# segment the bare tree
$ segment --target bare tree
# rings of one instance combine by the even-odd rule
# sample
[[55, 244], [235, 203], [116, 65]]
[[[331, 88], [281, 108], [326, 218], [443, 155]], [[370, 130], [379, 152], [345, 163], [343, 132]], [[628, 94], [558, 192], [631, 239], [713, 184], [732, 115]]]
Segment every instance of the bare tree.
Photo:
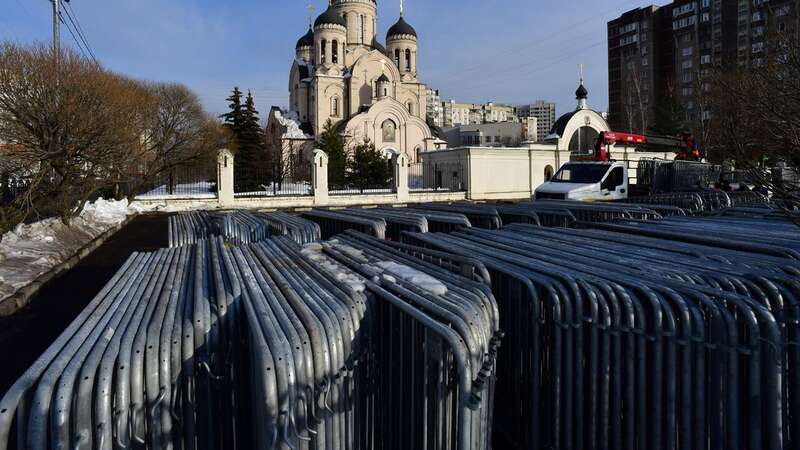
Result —
[[33, 210], [44, 209], [46, 214], [56, 214], [65, 221], [82, 210], [84, 204], [94, 194], [107, 186], [114, 163], [123, 160], [134, 133], [135, 107], [144, 93], [127, 80], [115, 75], [88, 61], [66, 48], [57, 62], [49, 47], [41, 45], [25, 48], [10, 43], [0, 44], [0, 140], [12, 144], [8, 157], [24, 162], [31, 185], [24, 203], [25, 215]]
[[758, 185], [773, 192], [791, 204], [800, 205], [799, 187], [773, 179], [769, 168], [778, 163], [785, 163], [796, 170], [800, 162], [800, 51], [797, 40], [792, 36], [773, 35], [769, 38], [764, 57], [754, 62], [754, 67], [716, 73], [712, 91], [714, 123], [710, 132], [712, 151], [716, 160], [732, 162], [737, 167], [748, 171], [750, 178]]
[[31, 216], [59, 216], [66, 224], [94, 196], [112, 194], [121, 195], [120, 186], [130, 186], [127, 195], [134, 196], [145, 185], [178, 167], [213, 161], [213, 151], [225, 143], [225, 137], [218, 123], [203, 111], [196, 96], [183, 86], [171, 84], [147, 84], [115, 74], [82, 57], [73, 50], [64, 49], [57, 58], [48, 46], [40, 45], [25, 47], [10, 43], [0, 43], [0, 142], [3, 152], [3, 164], [0, 174], [4, 185], [25, 186], [0, 204], [0, 232]]
[[[198, 175], [204, 170], [213, 170], [214, 152], [222, 146], [226, 140], [224, 132], [218, 122], [204, 111], [197, 96], [184, 85], [171, 83], [159, 83], [144, 86], [152, 97], [143, 107], [141, 145], [136, 160], [140, 167], [138, 172], [127, 171], [129, 174], [138, 173], [138, 184], [150, 185], [157, 180], [164, 180], [169, 193], [173, 193], [176, 183], [176, 171], [188, 168], [199, 170]], [[141, 191], [139, 187], [132, 192]]]

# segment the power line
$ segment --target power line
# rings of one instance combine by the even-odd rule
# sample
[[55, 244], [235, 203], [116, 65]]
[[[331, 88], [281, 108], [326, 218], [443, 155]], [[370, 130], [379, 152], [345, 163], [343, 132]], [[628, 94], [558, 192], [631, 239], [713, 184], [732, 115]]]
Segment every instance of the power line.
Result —
[[[72, 27], [64, 21], [63, 17], [60, 13], [61, 20], [67, 27], [73, 37], [76, 41], [80, 47], [82, 43], [88, 53], [91, 58], [96, 64], [99, 64], [95, 56], [95, 55], [81, 31], [77, 22], [77, 18], [73, 19], [73, 15], [70, 13], [71, 7], [68, 6], [69, 9], [66, 8], [62, 10], [66, 15], [72, 25]], [[65, 5], [69, 5], [68, 1]], [[75, 31], [73, 34], [73, 28]]]
[[71, 27], [68, 22], [64, 20], [63, 16], [59, 11], [59, 16], [58, 16], [60, 23], [64, 25], [67, 29], [69, 33], [73, 38], [77, 45], [82, 55], [86, 58], [90, 58], [90, 55], [85, 51], [83, 46], [79, 38], [77, 38]]
[[90, 45], [86, 36], [80, 23], [77, 15], [74, 11], [71, 6], [71, 1], [66, 3], [68, 11], [66, 9], [67, 14], [71, 21], [75, 20], [73, 23], [76, 27], [78, 33], [87, 48], [91, 54], [93, 59], [97, 62], [96, 56]]

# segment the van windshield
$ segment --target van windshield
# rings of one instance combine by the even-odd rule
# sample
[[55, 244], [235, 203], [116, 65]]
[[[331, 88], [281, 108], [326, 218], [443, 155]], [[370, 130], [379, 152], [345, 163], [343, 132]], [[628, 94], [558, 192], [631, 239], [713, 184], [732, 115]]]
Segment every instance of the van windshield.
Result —
[[565, 164], [554, 176], [551, 181], [555, 182], [574, 183], [585, 184], [601, 182], [604, 176], [611, 167], [605, 164]]

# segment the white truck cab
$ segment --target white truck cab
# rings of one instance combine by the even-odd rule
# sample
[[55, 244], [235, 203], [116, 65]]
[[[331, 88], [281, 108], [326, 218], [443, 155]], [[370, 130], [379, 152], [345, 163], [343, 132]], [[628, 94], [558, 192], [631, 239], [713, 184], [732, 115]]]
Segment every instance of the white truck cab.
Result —
[[628, 198], [629, 188], [628, 170], [624, 162], [606, 162], [588, 161], [586, 162], [571, 162], [564, 164], [552, 178], [535, 190], [535, 200], [550, 199], [588, 201], [608, 201], [624, 199]]

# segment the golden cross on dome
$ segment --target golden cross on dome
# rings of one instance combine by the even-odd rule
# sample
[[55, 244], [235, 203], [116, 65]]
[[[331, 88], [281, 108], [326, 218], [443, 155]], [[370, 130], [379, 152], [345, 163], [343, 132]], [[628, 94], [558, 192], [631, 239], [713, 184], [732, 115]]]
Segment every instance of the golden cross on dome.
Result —
[[584, 82], [584, 66], [581, 62], [581, 64], [579, 64], [580, 82], [582, 85]]
[[400, 16], [403, 17], [404, 13], [404, 1], [402, 0], [400, 0]]

